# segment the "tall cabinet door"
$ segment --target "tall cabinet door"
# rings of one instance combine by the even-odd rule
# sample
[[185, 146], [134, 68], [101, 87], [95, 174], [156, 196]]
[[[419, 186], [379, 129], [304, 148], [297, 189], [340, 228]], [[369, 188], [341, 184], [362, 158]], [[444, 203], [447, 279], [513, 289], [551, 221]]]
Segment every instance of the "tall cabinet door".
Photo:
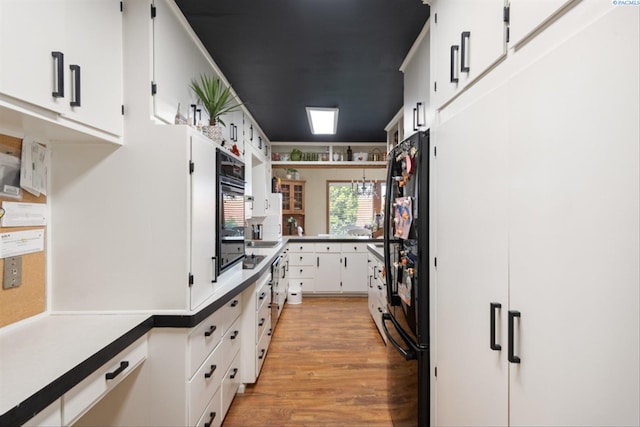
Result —
[[193, 282], [191, 286], [191, 309], [195, 308], [213, 293], [215, 276], [216, 219], [216, 148], [214, 143], [202, 135], [194, 135], [191, 139], [191, 152], [194, 169], [191, 178], [191, 271]]
[[[640, 142], [639, 118], [640, 10], [604, 5], [611, 10], [512, 79], [509, 131], [511, 167], [510, 216], [510, 287], [511, 309], [522, 313], [516, 328], [516, 352], [522, 363], [511, 364], [510, 424], [518, 425], [640, 425], [640, 357], [639, 268]], [[575, 73], [576, 63], [585, 71], [580, 79]]]
[[[508, 310], [507, 155], [506, 131], [503, 118], [494, 112], [505, 112], [507, 89], [502, 87], [439, 126], [434, 132], [433, 139], [437, 148], [436, 166], [437, 244], [436, 325], [437, 407], [436, 424], [443, 426], [475, 425], [480, 426], [505, 426], [508, 420], [508, 366], [506, 362], [507, 337], [503, 325]], [[495, 342], [503, 348], [494, 351], [490, 347], [491, 330], [490, 303], [500, 304], [501, 308], [495, 308]]]
[[510, 14], [510, 45], [514, 46], [518, 45], [521, 41], [566, 5], [575, 0], [509, 0]]

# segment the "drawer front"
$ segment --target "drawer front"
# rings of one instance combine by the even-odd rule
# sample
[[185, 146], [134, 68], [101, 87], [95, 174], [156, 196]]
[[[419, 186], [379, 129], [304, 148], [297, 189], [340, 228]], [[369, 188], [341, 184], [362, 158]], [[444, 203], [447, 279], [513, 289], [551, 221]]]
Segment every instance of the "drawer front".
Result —
[[187, 370], [187, 378], [192, 378], [196, 371], [200, 366], [206, 357], [219, 343], [222, 337], [222, 332], [223, 328], [222, 323], [223, 314], [221, 309], [212, 314], [197, 326], [193, 328], [188, 337], [188, 342], [187, 346], [189, 354]]
[[148, 351], [147, 342], [147, 336], [145, 335], [100, 368], [69, 391], [62, 396], [62, 405], [64, 409], [62, 413], [62, 423], [65, 425], [71, 424], [81, 416], [96, 403], [109, 391], [125, 378], [147, 358]]
[[222, 323], [222, 334], [224, 334], [229, 330], [230, 326], [239, 316], [241, 312], [242, 304], [241, 294], [238, 294], [230, 301], [226, 303], [224, 307], [220, 309], [222, 312], [221, 325]]
[[204, 410], [220, 385], [224, 374], [224, 350], [222, 344], [214, 350], [189, 382], [188, 388], [189, 390], [189, 424], [192, 425], [201, 417]]
[[314, 266], [291, 266], [289, 273], [289, 279], [302, 278], [313, 278], [315, 275], [316, 268], [314, 264]]
[[341, 243], [341, 252], [346, 253], [368, 253], [367, 245], [366, 244], [358, 243]]
[[315, 252], [318, 253], [339, 253], [341, 250], [341, 244], [339, 243], [316, 243], [315, 246]]
[[300, 289], [304, 292], [314, 292], [314, 287], [315, 279], [309, 278], [301, 278], [297, 279], [289, 279], [288, 284], [290, 289]]
[[222, 423], [223, 416], [222, 412], [221, 397], [221, 387], [214, 395], [205, 409], [205, 410], [198, 421], [195, 425], [198, 427], [220, 427]]
[[268, 283], [256, 290], [256, 310], [258, 310], [264, 305], [268, 305], [271, 300], [271, 285], [272, 284]]
[[222, 382], [221, 395], [222, 393], [222, 418], [224, 418], [237, 392], [241, 382], [240, 365], [240, 356], [237, 355], [230, 365]]
[[260, 340], [256, 348], [256, 370], [258, 377], [267, 355], [268, 349], [271, 339], [271, 334], [265, 333]]
[[289, 243], [289, 253], [311, 252], [315, 252], [315, 244], [313, 243]]
[[239, 318], [230, 328], [224, 336], [223, 339], [223, 344], [224, 358], [223, 363], [225, 370], [229, 363], [235, 356], [239, 351], [241, 344], [241, 339], [240, 334], [243, 332], [240, 330], [241, 322]]
[[315, 265], [316, 259], [315, 253], [297, 253], [299, 254], [294, 254], [290, 256], [289, 267], [290, 265], [290, 270], [297, 266], [311, 266]]
[[270, 321], [270, 315], [271, 311], [270, 304], [276, 303], [275, 301], [268, 304], [263, 305], [261, 309], [258, 311], [256, 321], [256, 330], [255, 343], [257, 344], [260, 338], [263, 334], [265, 329], [268, 329]]
[[40, 412], [34, 417], [27, 421], [26, 425], [34, 427], [39, 426], [55, 426], [62, 425], [61, 400], [62, 399], [58, 399]]

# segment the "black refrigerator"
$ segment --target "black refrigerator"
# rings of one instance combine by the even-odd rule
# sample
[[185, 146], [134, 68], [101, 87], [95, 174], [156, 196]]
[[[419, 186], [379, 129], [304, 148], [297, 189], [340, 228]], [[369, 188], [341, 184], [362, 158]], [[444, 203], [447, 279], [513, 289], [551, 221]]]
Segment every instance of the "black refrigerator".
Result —
[[387, 350], [388, 356], [387, 380], [389, 389], [389, 405], [394, 427], [430, 426], [430, 395], [429, 270], [429, 252], [430, 230], [429, 223], [430, 169], [429, 164], [430, 154], [429, 131], [417, 133], [398, 144], [389, 154], [387, 169], [384, 226], [384, 237], [385, 273], [388, 304], [387, 313], [382, 314], [384, 330], [388, 340]]

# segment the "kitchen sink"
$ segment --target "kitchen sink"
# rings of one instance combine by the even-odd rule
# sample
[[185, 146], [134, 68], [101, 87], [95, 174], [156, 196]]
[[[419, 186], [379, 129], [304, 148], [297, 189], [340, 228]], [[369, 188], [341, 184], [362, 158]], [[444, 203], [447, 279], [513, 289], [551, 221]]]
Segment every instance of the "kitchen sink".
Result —
[[251, 255], [245, 255], [245, 257], [242, 264], [243, 265], [243, 269], [253, 269], [262, 261], [267, 257], [264, 255], [257, 255], [253, 254]]

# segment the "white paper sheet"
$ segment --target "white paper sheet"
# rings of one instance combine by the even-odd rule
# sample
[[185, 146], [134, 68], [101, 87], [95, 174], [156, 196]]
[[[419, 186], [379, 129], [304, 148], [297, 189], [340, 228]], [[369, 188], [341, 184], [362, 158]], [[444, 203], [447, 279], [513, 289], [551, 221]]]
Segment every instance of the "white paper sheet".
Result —
[[42, 203], [26, 203], [2, 201], [2, 208], [4, 212], [0, 222], [1, 226], [5, 227], [18, 226], [42, 226], [46, 225], [47, 218], [46, 215], [46, 204]]
[[17, 256], [36, 252], [43, 251], [44, 247], [44, 229], [40, 229], [36, 230], [30, 230], [14, 232], [0, 233], [0, 258], [5, 258], [13, 256]]
[[27, 191], [37, 196], [41, 194], [46, 194], [47, 168], [49, 161], [49, 149], [37, 142], [31, 137], [25, 136], [22, 145], [20, 182], [20, 186]]

